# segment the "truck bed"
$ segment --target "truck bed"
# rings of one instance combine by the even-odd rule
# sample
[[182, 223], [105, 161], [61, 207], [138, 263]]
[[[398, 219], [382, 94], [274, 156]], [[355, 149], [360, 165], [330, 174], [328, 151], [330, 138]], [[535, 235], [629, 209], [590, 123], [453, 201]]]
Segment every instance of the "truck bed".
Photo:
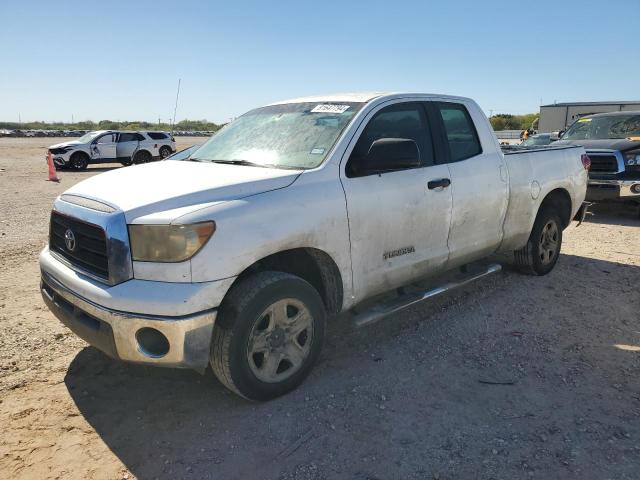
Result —
[[509, 177], [509, 205], [504, 225], [504, 239], [501, 249], [506, 250], [519, 248], [526, 243], [539, 207], [538, 201], [555, 189], [563, 189], [571, 194], [571, 219], [583, 202], [587, 178], [581, 160], [584, 148], [574, 146], [550, 146], [520, 147], [502, 148]]

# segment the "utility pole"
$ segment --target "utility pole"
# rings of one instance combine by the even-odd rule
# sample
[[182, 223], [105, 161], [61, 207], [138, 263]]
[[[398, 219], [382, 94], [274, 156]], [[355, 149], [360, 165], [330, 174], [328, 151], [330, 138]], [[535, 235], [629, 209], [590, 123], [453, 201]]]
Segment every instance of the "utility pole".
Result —
[[178, 84], [176, 96], [176, 99], [174, 108], [173, 119], [171, 123], [171, 134], [173, 134], [173, 130], [175, 123], [179, 95], [180, 89], [181, 79], [179, 79]]

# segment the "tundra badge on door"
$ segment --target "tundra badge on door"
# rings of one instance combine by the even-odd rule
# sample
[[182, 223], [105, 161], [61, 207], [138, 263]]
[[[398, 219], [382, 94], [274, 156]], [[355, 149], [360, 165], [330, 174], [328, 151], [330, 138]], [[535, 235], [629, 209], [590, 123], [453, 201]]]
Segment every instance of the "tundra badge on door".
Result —
[[407, 246], [409, 247], [405, 247], [398, 249], [386, 252], [383, 255], [383, 259], [386, 260], [399, 256], [404, 255], [415, 252], [415, 250], [414, 246]]

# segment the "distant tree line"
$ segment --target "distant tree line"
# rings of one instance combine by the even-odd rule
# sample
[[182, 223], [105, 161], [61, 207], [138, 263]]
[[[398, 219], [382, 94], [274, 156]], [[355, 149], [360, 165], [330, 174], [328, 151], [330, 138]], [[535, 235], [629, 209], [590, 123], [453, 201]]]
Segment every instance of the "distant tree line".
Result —
[[[88, 121], [84, 121], [72, 123], [54, 122], [40, 122], [42, 121], [20, 123], [16, 122], [0, 122], [0, 129], [20, 130], [131, 130], [154, 130], [171, 131], [171, 125], [167, 123], [156, 123], [141, 121], [122, 121], [102, 120], [98, 122]], [[182, 120], [173, 126], [173, 131], [218, 131], [223, 125], [210, 122], [206, 120]]]
[[[167, 123], [156, 123], [141, 121], [122, 121], [102, 120], [98, 122], [84, 121], [72, 123], [56, 122], [0, 122], [0, 129], [45, 130], [156, 130], [171, 131], [171, 125]], [[522, 115], [500, 114], [494, 115], [489, 119], [494, 130], [522, 130], [530, 128], [537, 129], [538, 114], [531, 113]], [[174, 125], [173, 131], [218, 131], [223, 125], [204, 120], [182, 120]]]
[[521, 115], [501, 114], [497, 114], [490, 117], [489, 119], [492, 126], [495, 131], [504, 130], [523, 130], [532, 128], [537, 130], [538, 124], [538, 119], [539, 115], [535, 113], [528, 114]]

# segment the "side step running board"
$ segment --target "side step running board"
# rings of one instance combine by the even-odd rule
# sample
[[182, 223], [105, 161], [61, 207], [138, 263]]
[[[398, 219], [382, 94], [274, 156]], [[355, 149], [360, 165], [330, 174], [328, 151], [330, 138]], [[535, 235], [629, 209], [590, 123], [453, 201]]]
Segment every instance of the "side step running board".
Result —
[[386, 303], [378, 304], [374, 306], [370, 309], [354, 316], [352, 320], [355, 326], [358, 328], [374, 323], [392, 314], [423, 301], [437, 296], [454, 289], [468, 284], [476, 280], [502, 270], [501, 264], [491, 264], [484, 271], [455, 282], [450, 282], [433, 289], [421, 292], [415, 292], [401, 296]]

